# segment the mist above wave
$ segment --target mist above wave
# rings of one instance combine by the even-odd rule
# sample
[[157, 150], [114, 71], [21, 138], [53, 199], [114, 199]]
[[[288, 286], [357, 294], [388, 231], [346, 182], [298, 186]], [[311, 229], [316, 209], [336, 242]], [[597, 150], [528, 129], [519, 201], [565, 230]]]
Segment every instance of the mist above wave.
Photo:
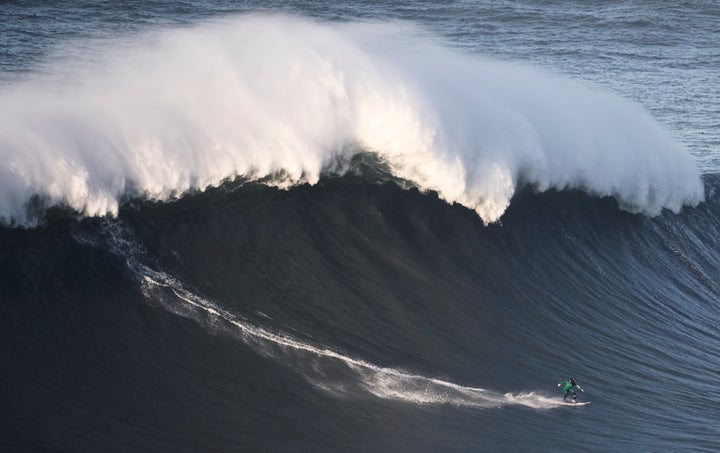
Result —
[[703, 200], [703, 188], [698, 168], [688, 153], [637, 104], [525, 66], [496, 61], [450, 49], [405, 23], [322, 24], [283, 16], [245, 15], [218, 23], [161, 31], [109, 49], [100, 49], [93, 61], [56, 62], [57, 73], [27, 80], [0, 90], [0, 221], [12, 224], [33, 223], [27, 206], [39, 198], [45, 204], [64, 204], [89, 216], [117, 214], [121, 198], [130, 195], [163, 200], [236, 177], [261, 178], [282, 172], [286, 184], [317, 181], [321, 173], [359, 148], [377, 153], [398, 177], [414, 181], [423, 189], [436, 190], [445, 200], [465, 204], [490, 223], [502, 216], [519, 184], [532, 184], [540, 190], [578, 188], [599, 196], [613, 195], [624, 209], [654, 215], [666, 208], [675, 211]]

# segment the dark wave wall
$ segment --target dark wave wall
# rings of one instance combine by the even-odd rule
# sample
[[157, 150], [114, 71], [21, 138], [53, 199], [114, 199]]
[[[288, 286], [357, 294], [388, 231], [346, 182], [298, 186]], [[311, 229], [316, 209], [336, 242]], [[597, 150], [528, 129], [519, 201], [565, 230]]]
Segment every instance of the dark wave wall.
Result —
[[[6, 398], [2, 427], [5, 447], [83, 450], [109, 444], [127, 450], [340, 449], [406, 450], [536, 448], [684, 446], [688, 419], [694, 422], [692, 445], [713, 449], [719, 427], [701, 421], [717, 417], [717, 391], [711, 386], [720, 355], [715, 334], [718, 292], [712, 276], [718, 275], [716, 176], [705, 178], [709, 200], [697, 208], [652, 219], [619, 211], [613, 198], [597, 199], [576, 191], [535, 194], [529, 187], [519, 193], [499, 224], [484, 225], [473, 211], [391, 183], [372, 183], [349, 175], [285, 191], [258, 185], [228, 185], [170, 203], [133, 202], [124, 207], [118, 220], [81, 219], [61, 210], [50, 211], [45, 227], [1, 230], [2, 334]], [[277, 360], [233, 334], [224, 321], [180, 318], [148, 298], [126, 257], [107, 246], [107, 224], [122, 224], [143, 251], [140, 258], [149, 268], [161, 269], [198, 293], [250, 323], [384, 367], [514, 396], [529, 391], [555, 398], [554, 383], [570, 372], [579, 375], [593, 403], [580, 414], [513, 406], [475, 409], [458, 404], [417, 404], [362, 392], [343, 363], [302, 356]], [[583, 418], [575, 430], [557, 438], [558, 421], [572, 414]], [[335, 385], [330, 392], [307, 375], [314, 367]]]

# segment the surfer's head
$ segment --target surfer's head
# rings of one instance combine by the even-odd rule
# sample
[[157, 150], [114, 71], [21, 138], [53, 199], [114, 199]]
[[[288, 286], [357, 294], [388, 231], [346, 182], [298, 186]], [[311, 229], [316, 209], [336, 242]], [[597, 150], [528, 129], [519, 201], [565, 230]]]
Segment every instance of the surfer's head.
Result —
[[574, 384], [576, 382], [576, 378], [575, 377], [571, 377], [570, 380], [570, 382]]

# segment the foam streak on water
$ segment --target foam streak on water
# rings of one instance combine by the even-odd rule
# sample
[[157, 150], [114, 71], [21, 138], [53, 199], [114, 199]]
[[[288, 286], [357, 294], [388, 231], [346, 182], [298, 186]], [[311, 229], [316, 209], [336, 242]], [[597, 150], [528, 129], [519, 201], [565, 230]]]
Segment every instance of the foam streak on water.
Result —
[[[365, 391], [379, 398], [397, 400], [415, 404], [447, 404], [457, 406], [480, 408], [496, 408], [508, 405], [521, 405], [539, 409], [559, 408], [563, 403], [557, 398], [552, 398], [531, 392], [499, 394], [482, 388], [462, 386], [445, 380], [423, 376], [397, 369], [379, 366], [335, 351], [330, 348], [308, 344], [282, 333], [273, 332], [241, 320], [209, 301], [183, 288], [181, 283], [166, 274], [143, 267], [142, 271], [147, 274], [143, 279], [143, 292], [148, 299], [175, 314], [193, 319], [216, 333], [230, 334], [239, 338], [258, 352], [292, 367], [315, 386], [343, 398]], [[337, 367], [338, 362], [348, 368], [342, 378], [338, 378], [332, 370]], [[170, 289], [175, 297], [169, 299], [162, 289]]]
[[[438, 404], [477, 408], [498, 408], [510, 405], [520, 405], [538, 409], [549, 409], [559, 407], [565, 404], [558, 398], [553, 398], [533, 392], [505, 393], [494, 392], [483, 388], [463, 386], [450, 381], [426, 376], [390, 367], [383, 367], [336, 351], [330, 348], [303, 341], [281, 332], [272, 331], [241, 319], [211, 301], [189, 290], [182, 282], [170, 275], [144, 265], [139, 258], [144, 250], [131, 239], [121, 223], [107, 221], [104, 227], [106, 238], [112, 251], [125, 257], [129, 268], [140, 281], [141, 289], [148, 302], [177, 315], [194, 320], [212, 333], [232, 336], [239, 339], [262, 355], [278, 361], [292, 368], [315, 386], [339, 398], [361, 397], [370, 394], [378, 398], [401, 401], [413, 404]], [[77, 238], [87, 242], [89, 238]]]
[[258, 178], [283, 173], [282, 183], [315, 182], [328, 165], [359, 147], [375, 152], [390, 164], [396, 176], [412, 180], [422, 188], [436, 190], [444, 199], [471, 207], [487, 222], [499, 219], [519, 185], [527, 182], [542, 190], [550, 188], [580, 188], [598, 196], [615, 196], [623, 208], [651, 215], [699, 203], [704, 195], [696, 162], [640, 106], [607, 92], [592, 90], [570, 80], [546, 74], [536, 69], [487, 59], [443, 47], [407, 24], [360, 23], [340, 25], [318, 24], [304, 19], [253, 15], [133, 39], [119, 48], [98, 48], [93, 61], [59, 66], [44, 76], [19, 82], [0, 91], [0, 221], [12, 224], [33, 224], [27, 206], [36, 195], [45, 204], [64, 204], [87, 215], [117, 214], [120, 201], [127, 195], [164, 200], [235, 177]]

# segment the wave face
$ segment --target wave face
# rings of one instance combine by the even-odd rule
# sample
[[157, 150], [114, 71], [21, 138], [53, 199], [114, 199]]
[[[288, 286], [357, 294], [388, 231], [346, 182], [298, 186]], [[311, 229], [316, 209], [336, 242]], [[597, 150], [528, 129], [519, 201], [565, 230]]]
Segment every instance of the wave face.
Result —
[[[495, 450], [511, 444], [519, 450], [588, 448], [593, 450], [682, 449], [715, 450], [718, 446], [718, 394], [713, 380], [720, 360], [717, 332], [720, 294], [712, 278], [720, 272], [718, 176], [705, 177], [708, 200], [695, 209], [649, 218], [619, 210], [614, 198], [594, 198], [581, 191], [519, 191], [499, 224], [485, 226], [471, 210], [393, 183], [365, 179], [356, 167], [344, 177], [321, 177], [317, 184], [283, 190], [258, 184], [230, 183], [168, 203], [136, 201], [121, 208], [116, 219], [78, 219], [71, 210], [51, 209], [43, 229], [0, 229], [1, 343], [5, 352], [7, 398], [1, 425], [2, 446], [82, 450], [121, 441], [128, 449], [415, 450]], [[589, 407], [565, 408], [554, 384], [569, 373], [578, 375]], [[582, 420], [557, 436], [558, 419]]]
[[657, 216], [664, 207], [676, 212], [684, 205], [694, 206], [705, 197], [695, 160], [640, 106], [610, 93], [532, 68], [453, 50], [426, 33], [403, 23], [326, 24], [278, 15], [249, 15], [181, 29], [169, 29], [108, 47], [106, 41], [82, 45], [87, 57], [46, 67], [46, 74], [6, 85], [0, 93], [0, 221], [12, 225], [36, 225], [46, 206], [65, 205], [87, 216], [118, 215], [120, 202], [128, 197], [166, 200], [240, 176], [246, 180], [266, 179], [283, 186], [317, 181], [322, 173], [343, 172], [357, 150], [374, 152], [387, 162], [395, 176], [474, 210], [488, 223], [498, 220], [519, 188], [527, 183], [539, 190], [577, 188], [598, 196], [613, 196], [623, 209]]

